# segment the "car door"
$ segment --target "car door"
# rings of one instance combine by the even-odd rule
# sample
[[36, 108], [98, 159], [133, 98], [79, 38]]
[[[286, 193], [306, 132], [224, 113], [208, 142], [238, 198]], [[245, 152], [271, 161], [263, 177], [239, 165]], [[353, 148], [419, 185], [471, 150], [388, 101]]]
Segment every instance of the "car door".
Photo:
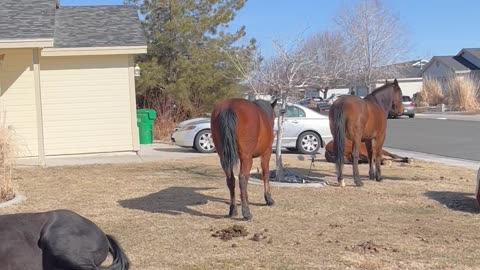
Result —
[[288, 105], [286, 109], [284, 126], [283, 127], [283, 132], [282, 145], [285, 147], [296, 147], [297, 139], [300, 134], [304, 129], [306, 115], [305, 111], [298, 106], [292, 105]]

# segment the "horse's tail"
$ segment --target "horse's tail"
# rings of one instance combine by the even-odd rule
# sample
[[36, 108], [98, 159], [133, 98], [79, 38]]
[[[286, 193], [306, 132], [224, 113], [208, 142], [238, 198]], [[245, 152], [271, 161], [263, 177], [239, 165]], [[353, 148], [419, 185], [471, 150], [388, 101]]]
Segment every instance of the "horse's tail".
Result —
[[343, 103], [339, 103], [334, 109], [334, 114], [333, 121], [334, 125], [333, 144], [333, 151], [335, 158], [336, 167], [339, 179], [343, 179], [342, 172], [343, 167], [345, 160], [344, 161], [345, 136], [345, 124], [346, 120], [343, 108]]
[[109, 235], [106, 235], [109, 245], [109, 251], [113, 258], [112, 264], [108, 267], [101, 267], [98, 269], [103, 270], [128, 270], [130, 266], [130, 264], [128, 258], [118, 243], [113, 236]]
[[221, 161], [221, 165], [225, 172], [229, 174], [233, 174], [233, 168], [237, 165], [238, 159], [238, 148], [236, 139], [237, 119], [237, 115], [230, 107], [220, 112], [218, 119], [219, 135], [222, 146], [218, 153]]

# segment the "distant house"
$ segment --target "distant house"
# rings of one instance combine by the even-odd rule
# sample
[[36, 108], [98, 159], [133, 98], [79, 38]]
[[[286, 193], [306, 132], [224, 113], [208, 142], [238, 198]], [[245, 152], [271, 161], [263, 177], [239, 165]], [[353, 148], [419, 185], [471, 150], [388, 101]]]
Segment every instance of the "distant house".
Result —
[[437, 79], [441, 81], [446, 79], [452, 76], [458, 76], [462, 77], [468, 75], [479, 76], [480, 72], [480, 48], [463, 48], [457, 55], [453, 56], [434, 56], [425, 67], [422, 71], [420, 75], [424, 78], [428, 78]]
[[412, 95], [422, 90], [423, 79], [421, 75], [422, 72], [428, 64], [427, 60], [420, 59], [416, 60], [390, 65], [381, 68], [385, 70], [385, 73], [392, 74], [396, 75], [385, 76], [381, 79], [377, 81], [375, 86], [379, 87], [385, 83], [385, 80], [392, 81], [395, 79], [397, 79], [402, 90], [403, 95], [413, 97]]
[[134, 55], [146, 53], [147, 43], [135, 7], [118, 6], [60, 7], [59, 0], [1, 0], [0, 14], [0, 122], [15, 131], [21, 157], [38, 157], [42, 164], [46, 156], [111, 152], [134, 152], [139, 148], [135, 100]]

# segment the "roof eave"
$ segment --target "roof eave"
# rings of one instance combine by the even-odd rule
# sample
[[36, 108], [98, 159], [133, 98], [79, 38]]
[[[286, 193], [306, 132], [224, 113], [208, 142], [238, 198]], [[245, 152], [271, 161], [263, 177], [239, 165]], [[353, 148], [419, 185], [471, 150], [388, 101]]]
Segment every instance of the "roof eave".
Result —
[[44, 38], [46, 39], [13, 39], [9, 40], [5, 39], [4, 40], [0, 40], [0, 49], [7, 49], [28, 48], [42, 48], [53, 47], [54, 43], [53, 39]]
[[66, 48], [47, 48], [43, 49], [41, 54], [45, 57], [66, 56], [76, 56], [99, 55], [128, 55], [147, 54], [147, 45], [143, 46], [128, 46], [106, 47], [88, 47]]

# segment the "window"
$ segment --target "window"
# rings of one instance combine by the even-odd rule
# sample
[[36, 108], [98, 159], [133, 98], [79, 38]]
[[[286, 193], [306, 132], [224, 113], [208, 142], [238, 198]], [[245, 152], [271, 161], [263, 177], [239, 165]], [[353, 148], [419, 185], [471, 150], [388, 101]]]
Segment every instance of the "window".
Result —
[[285, 117], [306, 117], [305, 111], [295, 106], [287, 106], [286, 111]]
[[408, 96], [403, 96], [402, 98], [403, 102], [408, 102], [412, 101], [410, 97]]

